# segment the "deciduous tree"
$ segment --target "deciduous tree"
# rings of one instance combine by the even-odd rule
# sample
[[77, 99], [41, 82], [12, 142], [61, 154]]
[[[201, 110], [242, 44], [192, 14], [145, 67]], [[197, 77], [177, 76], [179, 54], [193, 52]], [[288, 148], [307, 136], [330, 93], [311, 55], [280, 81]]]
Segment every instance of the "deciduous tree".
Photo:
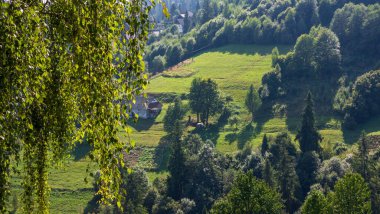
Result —
[[46, 1], [29, 1], [13, 0], [11, 1], [1, 1], [0, 6], [0, 86], [0, 212], [5, 212], [5, 204], [9, 189], [9, 175], [13, 159], [18, 163], [22, 155], [23, 167], [23, 203], [24, 211], [29, 213], [33, 212], [46, 213], [49, 209], [48, 204], [49, 195], [48, 176], [51, 163], [60, 161], [75, 144], [85, 138], [92, 148], [89, 157], [98, 164], [100, 171], [100, 178], [98, 194], [102, 195], [102, 202], [120, 200], [119, 187], [121, 183], [120, 169], [123, 165], [123, 151], [128, 149], [133, 145], [121, 141], [117, 135], [120, 126], [125, 127], [129, 115], [128, 110], [130, 106], [121, 104], [131, 102], [136, 94], [140, 93], [147, 83], [147, 78], [144, 74], [144, 65], [142, 54], [147, 39], [149, 26], [148, 14], [153, 5], [146, 1], [135, 0], [127, 1], [60, 1], [56, 0]]
[[251, 113], [252, 117], [252, 122], [254, 119], [254, 114], [257, 109], [259, 109], [262, 103], [258, 93], [254, 88], [253, 84], [251, 84], [251, 85], [248, 92], [246, 96], [245, 103], [247, 110]]
[[245, 174], [239, 174], [236, 179], [230, 192], [226, 196], [215, 203], [210, 213], [223, 214], [233, 213], [242, 214], [248, 213], [259, 214], [264, 214], [281, 213], [283, 206], [281, 199], [280, 194], [271, 189], [265, 182], [256, 179], [253, 175], [252, 171], [249, 171]]

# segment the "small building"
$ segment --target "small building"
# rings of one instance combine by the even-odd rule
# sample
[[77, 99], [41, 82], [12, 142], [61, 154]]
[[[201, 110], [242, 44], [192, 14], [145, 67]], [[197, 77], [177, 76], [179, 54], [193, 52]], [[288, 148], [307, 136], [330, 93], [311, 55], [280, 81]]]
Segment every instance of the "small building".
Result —
[[194, 15], [193, 12], [189, 11], [185, 12], [185, 13], [181, 13], [180, 15], [183, 19], [187, 16], [186, 15], [187, 12], [187, 14], [189, 18], [193, 18]]
[[144, 96], [138, 96], [137, 95], [135, 104], [132, 105], [132, 114], [137, 114], [139, 118], [145, 119], [156, 118], [160, 113], [162, 109], [162, 104], [157, 100], [153, 97], [148, 96], [146, 99]]

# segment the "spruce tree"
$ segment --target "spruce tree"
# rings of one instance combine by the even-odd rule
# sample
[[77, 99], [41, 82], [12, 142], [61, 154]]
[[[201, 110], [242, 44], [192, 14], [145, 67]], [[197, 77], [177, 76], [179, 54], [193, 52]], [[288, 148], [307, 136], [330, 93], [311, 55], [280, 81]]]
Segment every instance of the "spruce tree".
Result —
[[371, 177], [370, 174], [371, 169], [370, 168], [370, 159], [369, 154], [368, 141], [366, 138], [366, 133], [363, 131], [360, 138], [359, 142], [358, 149], [355, 159], [354, 168], [356, 168], [356, 171], [364, 178], [366, 182], [369, 182]]
[[275, 144], [271, 148], [271, 149], [275, 148], [277, 151], [274, 153], [272, 152], [274, 155], [272, 159], [275, 165], [274, 166], [277, 172], [278, 180], [278, 184], [282, 194], [282, 197], [285, 202], [286, 209], [289, 213], [293, 213], [300, 205], [298, 198], [297, 198], [300, 185], [298, 176], [296, 172], [296, 161], [295, 156], [291, 155], [290, 151], [291, 140], [290, 136], [286, 133], [282, 133], [277, 135], [275, 140]]
[[265, 159], [265, 163], [263, 171], [263, 180], [272, 188], [276, 188], [276, 185], [275, 172], [269, 160], [270, 159]]
[[189, 17], [189, 13], [190, 12], [186, 11], [184, 21], [183, 33], [186, 33], [190, 30], [191, 26], [191, 19]]
[[172, 197], [173, 199], [178, 200], [182, 198], [186, 181], [186, 170], [185, 172], [186, 167], [185, 163], [186, 159], [184, 151], [182, 146], [182, 142], [179, 140], [172, 143], [172, 152], [169, 161], [168, 167], [170, 174], [170, 175], [167, 181], [168, 181], [168, 196]]
[[377, 155], [370, 155], [369, 140], [366, 136], [366, 134], [363, 130], [360, 139], [358, 143], [358, 149], [353, 159], [353, 167], [355, 172], [359, 173], [364, 179], [369, 186], [371, 192], [371, 196], [372, 208], [374, 213], [380, 213], [380, 188], [379, 190], [380, 182], [380, 178], [379, 169], [380, 165]]
[[313, 101], [312, 97], [311, 92], [309, 92], [306, 99], [306, 105], [303, 112], [302, 119], [302, 125], [296, 137], [296, 140], [298, 140], [300, 145], [301, 150], [303, 153], [308, 152], [315, 151], [319, 153], [321, 148], [319, 144], [322, 139], [321, 135], [320, 135], [315, 126], [314, 107]]

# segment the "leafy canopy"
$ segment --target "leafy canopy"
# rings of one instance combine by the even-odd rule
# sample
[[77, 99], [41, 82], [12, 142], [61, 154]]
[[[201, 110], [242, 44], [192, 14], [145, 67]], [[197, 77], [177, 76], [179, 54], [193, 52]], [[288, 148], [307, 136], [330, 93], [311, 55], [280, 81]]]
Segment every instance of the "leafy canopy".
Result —
[[147, 84], [147, 76], [143, 74], [145, 66], [141, 56], [148, 36], [149, 23], [148, 14], [156, 1], [127, 0], [101, 0], [97, 1], [59, 0], [42, 1], [2, 0], [0, 6], [0, 113], [0, 212], [5, 212], [5, 204], [9, 191], [9, 177], [14, 158], [17, 165], [22, 155], [23, 167], [23, 211], [30, 213], [36, 212], [47, 213], [49, 196], [48, 175], [50, 166], [64, 158], [75, 144], [85, 139], [92, 147], [89, 157], [99, 165], [100, 173], [98, 194], [102, 195], [102, 202], [113, 201], [120, 201], [119, 187], [122, 181], [120, 169], [124, 166], [122, 152], [130, 149], [133, 143], [127, 144], [119, 139], [117, 135], [120, 125], [129, 131], [125, 125], [129, 117], [130, 104], [136, 94], [140, 94]]

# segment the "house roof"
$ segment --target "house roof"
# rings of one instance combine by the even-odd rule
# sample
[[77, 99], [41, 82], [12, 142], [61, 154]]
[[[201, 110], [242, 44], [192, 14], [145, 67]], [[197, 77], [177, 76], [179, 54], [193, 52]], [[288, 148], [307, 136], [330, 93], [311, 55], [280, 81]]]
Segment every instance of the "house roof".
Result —
[[[191, 18], [192, 18], [194, 14], [192, 13], [194, 12], [188, 11], [187, 10], [188, 17]], [[186, 14], [187, 13], [183, 13], [179, 15], [183, 18], [185, 18]]]
[[162, 104], [153, 97], [150, 97], [146, 98], [142, 96], [136, 96], [136, 103], [134, 104], [133, 105], [132, 109], [135, 110], [139, 111], [143, 110], [152, 109], [160, 109], [162, 108]]
[[162, 104], [161, 103], [157, 101], [158, 102], [153, 102], [148, 104], [148, 109], [161, 109], [162, 108]]

